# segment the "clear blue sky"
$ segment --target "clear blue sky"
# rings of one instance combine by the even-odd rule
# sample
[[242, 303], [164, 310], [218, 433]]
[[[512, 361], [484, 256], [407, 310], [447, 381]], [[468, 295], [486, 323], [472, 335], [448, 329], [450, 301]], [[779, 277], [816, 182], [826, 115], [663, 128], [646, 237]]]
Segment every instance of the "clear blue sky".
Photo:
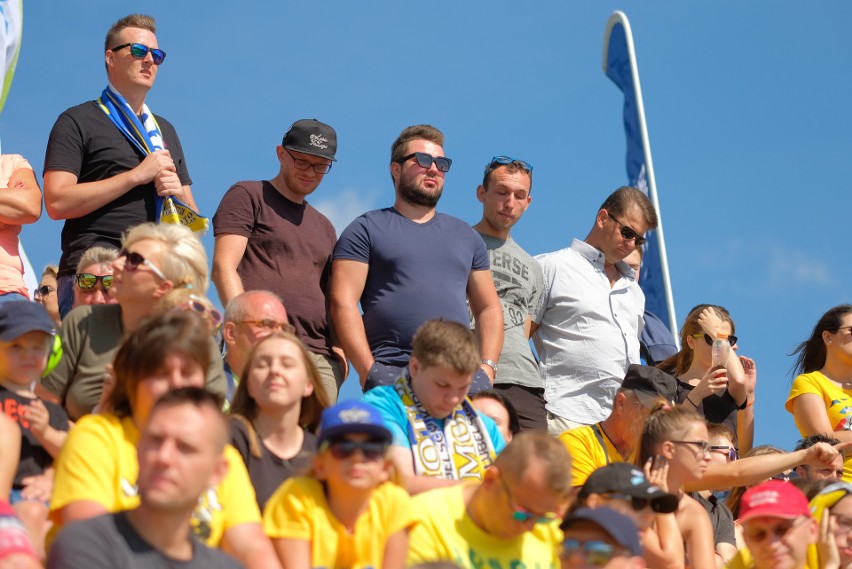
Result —
[[[212, 216], [223, 193], [235, 180], [269, 178], [278, 171], [274, 148], [292, 121], [313, 116], [336, 127], [339, 137], [338, 161], [311, 201], [328, 214], [340, 231], [358, 213], [391, 204], [393, 195], [388, 172], [389, 146], [400, 130], [409, 124], [431, 123], [446, 132], [446, 153], [454, 160], [439, 209], [475, 224], [482, 212], [474, 194], [484, 165], [494, 153], [522, 157], [535, 165], [532, 205], [512, 235], [533, 254], [555, 250], [585, 236], [604, 197], [626, 181], [620, 93], [601, 71], [604, 26], [612, 10], [621, 9], [629, 16], [635, 39], [677, 310], [681, 319], [695, 303], [708, 302], [727, 306], [735, 320], [742, 353], [757, 360], [757, 441], [791, 448], [798, 436], [790, 415], [782, 409], [790, 383], [790, 352], [827, 308], [850, 300], [849, 228], [844, 222], [851, 206], [847, 188], [852, 141], [852, 117], [849, 113], [852, 5], [838, 2], [611, 2], [607, 1], [467, 2], [218, 2], [132, 1], [40, 2], [25, 0], [23, 45], [15, 79], [0, 121], [3, 151], [24, 154], [40, 175], [48, 134], [57, 116], [66, 108], [97, 96], [105, 85], [103, 42], [108, 25], [128, 12], [141, 11], [157, 17], [159, 44], [168, 54], [147, 104], [175, 124], [187, 156], [195, 196], [204, 214]], [[58, 259], [61, 224], [44, 215], [38, 223], [25, 227], [21, 236], [36, 269]], [[212, 234], [204, 240], [212, 254]]]

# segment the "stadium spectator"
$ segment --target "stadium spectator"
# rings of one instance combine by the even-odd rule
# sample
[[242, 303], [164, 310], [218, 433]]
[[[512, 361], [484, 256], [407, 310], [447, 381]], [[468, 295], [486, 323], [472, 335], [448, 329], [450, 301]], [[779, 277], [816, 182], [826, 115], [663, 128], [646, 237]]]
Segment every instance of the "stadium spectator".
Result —
[[[822, 467], [818, 467], [805, 464], [796, 467], [795, 472], [799, 478], [808, 483], [811, 483], [823, 480], [833, 480], [838, 481], [843, 479], [844, 466], [843, 461], [843, 456], [839, 455], [833, 464]], [[819, 442], [825, 443], [833, 446], [839, 444], [840, 440], [831, 436], [821, 434], [817, 434], [806, 437], [798, 442], [795, 447], [795, 450], [800, 450], [808, 448]]]
[[58, 304], [57, 295], [57, 273], [58, 267], [55, 265], [49, 265], [44, 268], [38, 287], [34, 293], [34, 300], [42, 304], [55, 324], [59, 327], [61, 320]]
[[23, 225], [36, 222], [41, 214], [41, 192], [31, 166], [22, 156], [14, 154], [2, 154], [0, 158], [0, 303], [16, 300], [30, 300], [30, 295], [23, 278], [24, 266], [19, 253], [19, 235]]
[[[173, 126], [162, 117], [152, 113], [145, 103], [147, 94], [153, 86], [166, 54], [158, 48], [154, 17], [133, 13], [115, 22], [106, 33], [104, 57], [109, 84], [99, 98], [68, 109], [60, 115], [53, 127], [48, 141], [44, 166], [44, 192], [46, 209], [52, 219], [65, 220], [61, 240], [62, 254], [58, 270], [59, 306], [63, 318], [70, 311], [73, 301], [73, 283], [78, 262], [84, 251], [94, 245], [120, 247], [122, 233], [140, 223], [155, 220], [157, 197], [173, 196], [192, 208], [197, 210], [190, 187], [191, 182], [180, 142]], [[134, 138], [131, 132], [146, 133], [145, 140]]]
[[116, 300], [110, 293], [110, 288], [113, 276], [112, 265], [118, 255], [118, 250], [110, 247], [93, 246], [86, 250], [81, 257], [77, 267], [74, 284], [74, 307], [85, 305], [106, 304], [116, 304]]
[[510, 443], [514, 435], [521, 432], [520, 424], [518, 415], [514, 405], [507, 395], [502, 391], [491, 389], [478, 392], [470, 396], [472, 402], [477, 411], [489, 417], [494, 421], [503, 437], [506, 444]]
[[393, 385], [410, 358], [413, 334], [427, 320], [440, 318], [469, 325], [466, 297], [475, 320], [481, 363], [472, 391], [491, 388], [503, 341], [502, 309], [491, 277], [488, 255], [483, 241], [474, 230], [463, 221], [435, 211], [452, 160], [444, 156], [444, 135], [437, 129], [426, 124], [405, 128], [392, 145], [390, 171], [395, 190], [393, 207], [368, 212], [360, 216], [345, 229], [334, 249], [330, 301], [334, 329], [365, 390], [380, 385]]
[[826, 485], [809, 500], [809, 507], [814, 519], [819, 526], [820, 532], [816, 547], [809, 548], [808, 555], [808, 567], [848, 569], [852, 566], [852, 485], [841, 481], [827, 481]]
[[604, 507], [595, 509], [578, 509], [565, 519], [561, 526], [564, 536], [560, 556], [562, 569], [588, 569], [592, 568], [615, 569], [640, 569], [646, 566], [643, 560], [643, 552], [638, 537], [637, 529], [630, 518], [608, 508]]
[[544, 289], [532, 318], [533, 341], [541, 361], [540, 367], [544, 383], [549, 433], [557, 436], [569, 429], [602, 421], [610, 413], [617, 390], [629, 365], [640, 361], [639, 335], [643, 327], [644, 296], [634, 277], [635, 271], [622, 260], [645, 241], [644, 233], [657, 227], [657, 216], [647, 196], [636, 188], [622, 187], [609, 196], [600, 207], [593, 226], [585, 241], [574, 239], [570, 247], [535, 257], [541, 265], [544, 277]]
[[[726, 495], [728, 489], [710, 489], [689, 494], [707, 511], [713, 531], [714, 549], [716, 556], [717, 566], [721, 567], [733, 558], [737, 551], [736, 531], [732, 514], [720, 497]], [[727, 464], [738, 458], [737, 450], [734, 444], [734, 435], [728, 427], [721, 423], [709, 423], [707, 426], [710, 445], [710, 464]]]
[[335, 401], [346, 372], [346, 359], [333, 337], [327, 310], [327, 297], [332, 255], [337, 234], [330, 221], [305, 199], [317, 189], [334, 163], [338, 136], [333, 128], [315, 119], [303, 119], [292, 123], [276, 150], [280, 170], [272, 180], [237, 182], [225, 193], [213, 219], [215, 236], [212, 278], [223, 306], [227, 306], [236, 296], [245, 291], [267, 289], [278, 295], [285, 303], [297, 336], [307, 346], [320, 373], [329, 401]]

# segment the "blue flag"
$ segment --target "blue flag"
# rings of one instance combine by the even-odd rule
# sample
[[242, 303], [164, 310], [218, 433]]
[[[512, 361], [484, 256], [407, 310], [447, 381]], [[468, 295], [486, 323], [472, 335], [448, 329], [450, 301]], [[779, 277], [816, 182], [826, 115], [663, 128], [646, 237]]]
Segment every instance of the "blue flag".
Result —
[[620, 12], [615, 12], [608, 23], [604, 54], [604, 71], [624, 94], [623, 118], [627, 144], [626, 166], [629, 185], [640, 189], [650, 198], [660, 219], [657, 231], [648, 231], [640, 275], [640, 285], [646, 297], [646, 310], [658, 316], [669, 328], [673, 335], [677, 338], [677, 330], [662, 234], [662, 221], [657, 200], [650, 154], [650, 148], [646, 148], [647, 139], [638, 74], [633, 53], [632, 36], [626, 16]]

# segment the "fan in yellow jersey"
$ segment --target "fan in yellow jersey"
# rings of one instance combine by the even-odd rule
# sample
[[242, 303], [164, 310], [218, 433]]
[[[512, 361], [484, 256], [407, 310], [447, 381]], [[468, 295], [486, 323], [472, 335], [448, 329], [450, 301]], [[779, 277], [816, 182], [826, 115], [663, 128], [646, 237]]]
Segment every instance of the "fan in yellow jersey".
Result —
[[408, 561], [409, 565], [434, 561], [451, 561], [466, 569], [507, 569], [518, 567], [545, 569], [559, 567], [559, 550], [562, 539], [559, 523], [568, 506], [571, 487], [571, 458], [562, 444], [542, 431], [527, 431], [516, 436], [484, 474], [484, 480], [428, 491], [413, 498], [415, 514], [419, 519], [411, 534]]
[[411, 511], [411, 500], [405, 490], [388, 480], [391, 466], [387, 451], [393, 438], [377, 409], [363, 402], [345, 401], [323, 411], [317, 453], [310, 476], [288, 479], [267, 502], [264, 512], [264, 528], [286, 569], [333, 568], [362, 569], [404, 569], [408, 542], [408, 532], [414, 521]]
[[[156, 401], [165, 393], [179, 387], [204, 387], [205, 370], [214, 354], [209, 342], [209, 326], [194, 313], [175, 311], [149, 318], [129, 335], [117, 353], [114, 365], [116, 384], [108, 402], [111, 413], [86, 416], [72, 430], [56, 463], [55, 483], [50, 515], [57, 530], [71, 522], [139, 506], [136, 483], [139, 470], [136, 448], [140, 426], [145, 424]], [[278, 561], [260, 523], [260, 515], [246, 469], [233, 447], [226, 447], [225, 455], [229, 468], [222, 482], [204, 494], [193, 515], [192, 526], [197, 536], [211, 546], [220, 546], [232, 554], [249, 569], [278, 567]]]

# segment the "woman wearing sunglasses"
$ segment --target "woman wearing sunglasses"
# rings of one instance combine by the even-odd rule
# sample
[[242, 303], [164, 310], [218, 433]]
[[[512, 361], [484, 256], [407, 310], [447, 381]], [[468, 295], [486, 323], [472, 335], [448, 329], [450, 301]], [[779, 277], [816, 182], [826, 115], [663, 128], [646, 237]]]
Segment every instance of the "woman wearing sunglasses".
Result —
[[393, 438], [377, 409], [368, 404], [356, 401], [346, 401], [323, 410], [317, 452], [309, 476], [288, 479], [268, 501], [264, 511], [264, 529], [272, 541], [284, 569], [308, 569], [312, 567], [372, 567], [384, 569], [402, 569], [405, 565], [408, 543], [408, 531], [414, 523], [409, 496], [404, 489], [390, 481], [392, 466], [387, 452]]
[[[738, 339], [735, 333], [735, 326], [727, 310], [720, 306], [702, 304], [693, 308], [687, 316], [680, 333], [681, 351], [660, 363], [657, 367], [678, 377], [678, 401], [702, 415], [708, 422], [725, 424], [736, 436], [735, 445], [744, 452], [751, 448], [753, 441], [753, 406], [756, 377], [754, 362], [746, 357], [738, 357], [735, 351]], [[731, 348], [725, 369], [712, 370], [712, 344], [718, 334], [727, 335]]]
[[305, 471], [310, 466], [316, 447], [317, 437], [313, 433], [319, 425], [321, 412], [328, 406], [327, 397], [318, 371], [304, 344], [292, 333], [277, 332], [260, 340], [251, 350], [231, 407], [231, 442], [241, 455], [247, 467], [261, 510], [280, 484], [289, 478]]
[[664, 407], [652, 413], [646, 421], [642, 433], [638, 460], [643, 464], [650, 460], [664, 460], [668, 466], [666, 481], [668, 491], [680, 498], [675, 518], [682, 537], [688, 566], [692, 569], [716, 569], [713, 532], [707, 512], [694, 498], [684, 492], [684, 485], [700, 481], [710, 462], [710, 442], [705, 420], [692, 409], [682, 406], [671, 408]]
[[55, 265], [49, 265], [44, 268], [38, 287], [35, 291], [34, 296], [34, 300], [42, 304], [45, 308], [52, 320], [59, 326], [61, 322], [59, 310], [57, 291], [57, 275], [58, 267]]
[[[39, 396], [62, 404], [73, 421], [91, 412], [100, 399], [107, 364], [111, 363], [123, 338], [137, 328], [143, 319], [157, 312], [159, 304], [171, 290], [183, 288], [201, 296], [206, 292], [208, 284], [207, 256], [199, 239], [186, 226], [146, 223], [135, 227], [124, 237], [123, 246], [112, 266], [113, 276], [110, 286], [110, 293], [118, 304], [82, 306], [72, 310], [64, 320], [60, 332], [64, 354], [54, 369], [43, 379], [36, 392]], [[226, 384], [221, 358], [212, 358], [207, 372], [208, 388], [224, 396]]]
[[74, 307], [86, 305], [107, 304], [116, 304], [116, 300], [110, 293], [113, 276], [112, 265], [118, 255], [118, 250], [110, 247], [94, 246], [85, 251], [78, 264], [74, 282]]
[[[141, 428], [147, 421], [154, 403], [166, 392], [181, 387], [203, 387], [209, 362], [218, 357], [207, 327], [198, 315], [182, 311], [174, 311], [154, 316], [141, 322], [119, 349], [113, 365], [116, 382], [109, 400], [110, 413], [85, 416], [71, 431], [56, 463], [55, 482], [50, 514], [56, 530], [75, 521], [134, 507], [140, 502], [135, 490], [138, 467], [135, 445]], [[260, 515], [245, 468], [236, 451], [229, 445], [224, 453], [228, 463], [227, 474], [221, 483], [205, 493], [193, 515], [193, 530], [198, 538], [212, 547], [222, 547], [248, 567], [278, 567], [270, 544], [263, 534]]]
[[[852, 415], [848, 411], [852, 406], [852, 305], [844, 304], [832, 308], [823, 314], [813, 329], [810, 337], [799, 345], [793, 353], [797, 355], [794, 371], [799, 374], [793, 382], [786, 404], [786, 409], [792, 413], [802, 437], [818, 434], [829, 434], [843, 442], [852, 441]], [[852, 454], [845, 459], [843, 481], [852, 483]]]

